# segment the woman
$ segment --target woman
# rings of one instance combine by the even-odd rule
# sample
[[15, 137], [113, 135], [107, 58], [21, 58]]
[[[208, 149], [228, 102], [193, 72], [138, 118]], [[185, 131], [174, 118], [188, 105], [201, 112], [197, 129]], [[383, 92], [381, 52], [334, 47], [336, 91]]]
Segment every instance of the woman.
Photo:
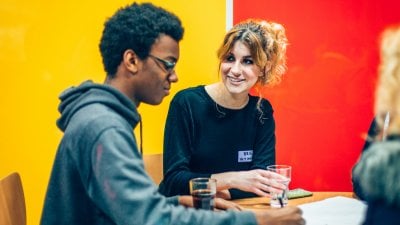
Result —
[[284, 29], [280, 24], [258, 20], [249, 19], [236, 25], [226, 34], [223, 42], [218, 51], [221, 82], [189, 88], [176, 94], [171, 103], [166, 123], [164, 145], [164, 179], [160, 185], [160, 191], [167, 196], [189, 193], [189, 180], [196, 177], [211, 177], [217, 179], [218, 196], [227, 199], [243, 198], [256, 195], [261, 196], [268, 196], [268, 192], [276, 189], [280, 190], [286, 188], [282, 185], [271, 180], [272, 173], [265, 171], [266, 166], [275, 163], [275, 124], [271, 104], [261, 96], [255, 97], [248, 94], [253, 87], [259, 90], [265, 86], [279, 83], [285, 70], [285, 57], [287, 41]]
[[364, 225], [399, 225], [400, 205], [400, 121], [399, 113], [400, 109], [400, 26], [385, 29], [383, 34], [381, 45], [381, 62], [379, 70], [379, 81], [376, 96], [375, 110], [377, 115], [377, 122], [379, 129], [383, 127], [385, 115], [389, 112], [391, 117], [387, 129], [387, 135], [386, 139], [380, 142], [373, 142], [367, 151], [363, 152], [362, 157], [353, 170], [353, 184], [358, 186], [368, 204]]

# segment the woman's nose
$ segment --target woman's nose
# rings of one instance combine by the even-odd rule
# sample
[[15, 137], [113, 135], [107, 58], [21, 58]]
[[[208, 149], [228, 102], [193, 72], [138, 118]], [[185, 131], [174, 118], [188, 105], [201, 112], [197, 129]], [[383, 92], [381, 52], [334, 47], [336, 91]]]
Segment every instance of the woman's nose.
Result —
[[239, 76], [241, 73], [241, 65], [239, 61], [235, 61], [232, 65], [231, 69], [231, 73], [236, 76]]

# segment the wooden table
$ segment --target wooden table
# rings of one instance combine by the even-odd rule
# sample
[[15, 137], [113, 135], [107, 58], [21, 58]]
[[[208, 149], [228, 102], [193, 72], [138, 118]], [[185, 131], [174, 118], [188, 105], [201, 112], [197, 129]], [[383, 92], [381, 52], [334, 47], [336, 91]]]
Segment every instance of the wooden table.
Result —
[[[294, 199], [289, 200], [288, 205], [291, 206], [296, 206], [302, 204], [318, 201], [333, 197], [340, 196], [352, 198], [354, 198], [354, 196], [353, 192], [313, 192], [313, 195], [309, 197], [300, 198]], [[253, 198], [248, 198], [244, 199], [234, 200], [233, 201], [241, 206], [245, 209], [254, 210], [261, 210], [270, 209], [269, 198], [267, 197], [257, 197]]]

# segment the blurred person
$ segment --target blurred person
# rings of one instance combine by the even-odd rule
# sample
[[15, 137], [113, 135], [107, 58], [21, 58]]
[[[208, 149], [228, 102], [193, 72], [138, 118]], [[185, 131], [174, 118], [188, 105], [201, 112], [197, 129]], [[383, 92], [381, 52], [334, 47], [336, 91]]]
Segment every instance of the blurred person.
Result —
[[400, 205], [400, 118], [400, 30], [400, 25], [386, 28], [382, 34], [381, 44], [380, 48], [381, 62], [379, 68], [379, 77], [376, 95], [375, 112], [377, 116], [376, 119], [378, 129], [382, 130], [387, 113], [390, 113], [390, 122], [387, 123], [386, 139], [378, 142], [373, 142], [367, 150], [363, 153], [361, 158], [355, 166], [353, 170], [353, 180], [360, 189], [363, 199], [369, 204], [363, 225], [399, 225]]
[[[378, 117], [374, 117], [372, 121], [368, 130], [367, 136], [361, 152], [362, 154], [367, 150], [368, 150], [371, 144], [375, 142], [378, 142], [386, 140], [387, 136], [387, 130], [389, 125], [390, 119], [390, 113], [386, 112], [384, 116], [384, 118], [383, 123], [381, 127], [377, 124]], [[355, 176], [352, 176], [353, 191], [357, 197], [358, 198], [362, 200], [364, 200], [364, 195]], [[354, 173], [354, 168], [356, 167], [353, 167], [352, 173]]]
[[[287, 40], [284, 27], [277, 23], [254, 19], [249, 19], [235, 25], [226, 34], [217, 54], [219, 59], [219, 65], [221, 80], [216, 83], [188, 88], [177, 93], [171, 102], [166, 122], [164, 138], [164, 178], [160, 185], [160, 192], [168, 196], [189, 193], [188, 183], [190, 179], [198, 177], [211, 177], [217, 180], [218, 196], [227, 199], [233, 199], [260, 196], [267, 196], [271, 190], [279, 191], [284, 190], [285, 186], [272, 180], [276, 174], [266, 171], [266, 167], [275, 163], [275, 123], [273, 115], [273, 109], [269, 101], [263, 98], [261, 89], [267, 86], [271, 86], [279, 83], [286, 69], [286, 52]], [[259, 96], [251, 96], [250, 92], [253, 88], [258, 90]]]
[[[88, 224], [108, 225], [115, 224], [127, 225], [134, 224], [172, 224], [176, 225], [187, 224], [216, 224], [220, 225], [233, 224], [266, 224], [270, 225], [287, 224], [304, 224], [300, 209], [291, 207], [280, 210], [257, 212], [231, 210], [219, 212], [196, 210], [187, 206], [192, 206], [192, 198], [188, 196], [178, 196], [167, 198], [159, 193], [156, 186], [144, 169], [142, 158], [139, 152], [133, 130], [140, 121], [140, 116], [137, 110], [141, 102], [157, 106], [169, 92], [172, 83], [177, 82], [178, 78], [174, 68], [179, 58], [179, 42], [183, 36], [183, 28], [179, 19], [173, 14], [150, 3], [134, 3], [120, 9], [106, 21], [99, 46], [106, 74], [104, 85], [86, 81], [77, 87], [68, 88], [61, 95], [59, 109], [61, 115], [56, 124], [64, 134], [58, 148], [45, 199], [41, 220], [41, 224], [65, 224], [69, 225]], [[235, 208], [235, 204], [224, 200], [216, 202], [218, 208]]]

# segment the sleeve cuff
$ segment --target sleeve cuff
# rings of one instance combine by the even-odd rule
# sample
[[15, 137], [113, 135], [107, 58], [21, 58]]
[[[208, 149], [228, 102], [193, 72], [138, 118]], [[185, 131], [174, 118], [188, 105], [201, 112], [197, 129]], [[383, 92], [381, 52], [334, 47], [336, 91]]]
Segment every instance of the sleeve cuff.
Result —
[[168, 204], [177, 205], [179, 205], [179, 201], [178, 197], [180, 196], [173, 196], [171, 197], [167, 197], [166, 199]]
[[255, 194], [250, 192], [245, 192], [238, 189], [229, 189], [229, 192], [232, 200], [237, 199], [246, 198], [259, 197]]

